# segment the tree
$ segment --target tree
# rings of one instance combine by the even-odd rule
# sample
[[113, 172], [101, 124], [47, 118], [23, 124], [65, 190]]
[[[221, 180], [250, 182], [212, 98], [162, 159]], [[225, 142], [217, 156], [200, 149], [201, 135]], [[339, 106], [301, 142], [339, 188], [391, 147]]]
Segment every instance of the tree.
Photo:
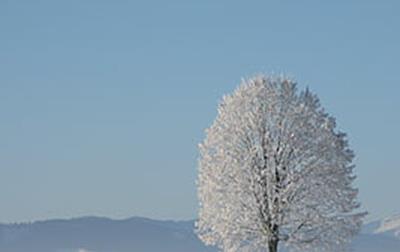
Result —
[[257, 76], [242, 83], [231, 95], [225, 96], [219, 106], [217, 117], [211, 127], [206, 130], [207, 137], [199, 146], [200, 152], [198, 183], [198, 194], [200, 203], [199, 218], [196, 224], [198, 236], [208, 245], [216, 245], [224, 251], [262, 251], [277, 252], [279, 242], [294, 250], [313, 251], [319, 249], [338, 251], [342, 250], [360, 228], [365, 213], [354, 213], [359, 206], [357, 199], [358, 191], [352, 185], [354, 178], [352, 160], [354, 156], [353, 151], [349, 149], [345, 134], [336, 130], [335, 119], [327, 114], [320, 105], [318, 97], [308, 90], [298, 92], [294, 81], [284, 77]]

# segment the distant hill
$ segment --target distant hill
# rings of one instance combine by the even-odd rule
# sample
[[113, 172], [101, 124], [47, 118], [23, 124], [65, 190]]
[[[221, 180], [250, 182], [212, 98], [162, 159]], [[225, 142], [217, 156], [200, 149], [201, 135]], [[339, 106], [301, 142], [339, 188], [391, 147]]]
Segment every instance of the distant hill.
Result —
[[145, 252], [150, 251], [155, 252], [159, 251], [168, 252], [191, 251], [196, 252], [215, 251], [205, 247], [197, 238], [193, 232], [193, 221], [159, 221], [143, 218], [133, 218], [122, 220], [114, 220], [106, 218], [89, 217], [66, 220], [57, 220], [41, 221], [30, 224], [24, 224], [0, 225], [0, 252], [79, 252], [87, 251], [100, 252]]
[[395, 216], [389, 217], [384, 219], [368, 223], [364, 225], [360, 235], [354, 240], [353, 245], [356, 252], [400, 252], [400, 214]]
[[[83, 217], [66, 220], [56, 220], [40, 221], [28, 224], [0, 224], [0, 252], [7, 252], [217, 252], [215, 248], [205, 246], [196, 236], [193, 231], [194, 221], [162, 221], [136, 217], [123, 220], [114, 220], [106, 218], [92, 217]], [[400, 215], [380, 221], [372, 222], [364, 225], [362, 232], [355, 240], [352, 245], [355, 252], [400, 252]]]

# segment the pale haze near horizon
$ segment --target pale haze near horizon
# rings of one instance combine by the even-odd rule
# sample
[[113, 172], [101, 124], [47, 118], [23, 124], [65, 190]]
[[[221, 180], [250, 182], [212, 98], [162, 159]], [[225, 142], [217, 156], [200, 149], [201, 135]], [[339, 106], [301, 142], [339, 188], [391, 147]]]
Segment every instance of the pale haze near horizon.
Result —
[[15, 222], [94, 215], [116, 218], [143, 216], [159, 219], [192, 219], [197, 217], [197, 201], [195, 181], [197, 173], [197, 144], [204, 138], [204, 129], [214, 121], [218, 102], [222, 95], [233, 91], [242, 78], [261, 72], [289, 74], [299, 82], [299, 88], [308, 87], [319, 95], [323, 106], [337, 119], [338, 128], [348, 133], [351, 146], [356, 152], [356, 184], [360, 190], [360, 200], [372, 219], [400, 213], [399, 184], [400, 115], [399, 82], [400, 34], [398, 30], [400, 4], [396, 1], [365, 1], [353, 2], [339, 1], [323, 4], [317, 1], [305, 1], [301, 3], [274, 3], [270, 1], [250, 1], [241, 3], [206, 1], [197, 2], [177, 1], [75, 1], [1, 1], [0, 6], [0, 116], [0, 201], [0, 222]]

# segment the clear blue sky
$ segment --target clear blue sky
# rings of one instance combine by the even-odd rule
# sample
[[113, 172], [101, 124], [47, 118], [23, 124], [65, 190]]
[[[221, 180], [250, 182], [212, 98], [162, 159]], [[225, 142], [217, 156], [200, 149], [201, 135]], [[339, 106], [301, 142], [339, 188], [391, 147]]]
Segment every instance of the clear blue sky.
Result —
[[137, 215], [165, 219], [187, 219], [197, 217], [197, 202], [195, 182], [197, 171], [197, 144], [204, 136], [204, 130], [214, 120], [218, 101], [222, 95], [232, 91], [244, 77], [261, 72], [287, 73], [297, 79], [301, 88], [308, 86], [320, 96], [322, 103], [338, 120], [339, 128], [347, 132], [357, 155], [356, 162], [361, 201], [373, 218], [400, 212], [400, 111], [400, 31], [400, 1], [330, 1], [273, 1], [77, 1], [21, 1], [1, 0], [0, 8], [0, 222], [7, 222], [87, 215], [98, 215], [119, 218]]

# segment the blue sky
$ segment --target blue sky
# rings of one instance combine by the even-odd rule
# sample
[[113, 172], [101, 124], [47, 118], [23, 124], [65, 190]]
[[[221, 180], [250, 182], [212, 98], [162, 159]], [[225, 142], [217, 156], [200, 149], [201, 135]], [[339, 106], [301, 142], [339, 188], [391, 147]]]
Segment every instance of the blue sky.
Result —
[[399, 68], [400, 50], [399, 15], [400, 5], [398, 1], [338, 1], [323, 4], [319, 1], [168, 1], [12, 1], [2, 0], [0, 4], [0, 206], [0, 222], [8, 222], [88, 215], [98, 215], [119, 218], [137, 215], [165, 219], [191, 219], [197, 216], [197, 202], [195, 182], [197, 170], [197, 145], [204, 136], [204, 130], [214, 119], [218, 102], [222, 95], [232, 91], [243, 78], [259, 72], [285, 73], [298, 79], [300, 89], [307, 86], [318, 94], [327, 110], [337, 118], [339, 128], [349, 134], [351, 145], [357, 154], [356, 163], [357, 184], [363, 205], [371, 214], [370, 219], [400, 212], [400, 169], [399, 165], [400, 133]]

